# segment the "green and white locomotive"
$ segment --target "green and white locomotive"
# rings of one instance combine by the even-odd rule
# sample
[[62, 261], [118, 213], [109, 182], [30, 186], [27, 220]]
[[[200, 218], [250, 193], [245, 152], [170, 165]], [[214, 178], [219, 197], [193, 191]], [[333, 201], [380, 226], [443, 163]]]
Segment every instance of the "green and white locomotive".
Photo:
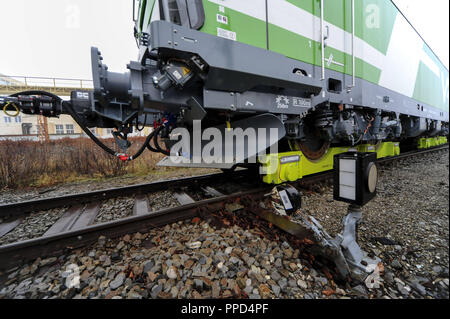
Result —
[[[16, 103], [26, 112], [41, 112], [48, 117], [69, 112], [84, 129], [95, 126], [116, 128], [119, 140], [123, 141], [135, 125], [155, 125], [155, 129], [144, 147], [173, 156], [162, 161], [161, 165], [197, 167], [212, 167], [226, 169], [253, 163], [250, 159], [276, 145], [278, 150], [258, 159], [258, 164], [267, 167], [282, 163], [264, 177], [265, 182], [278, 184], [332, 168], [334, 154], [351, 150], [377, 152], [379, 157], [397, 155], [403, 145], [415, 145], [423, 148], [447, 143], [449, 115], [449, 72], [412, 26], [390, 0], [142, 0], [135, 3], [136, 11], [135, 35], [139, 49], [138, 59], [128, 64], [128, 73], [109, 72], [98, 50], [92, 47], [94, 91], [74, 91], [70, 101], [62, 103], [52, 96], [42, 102], [42, 95], [36, 96], [27, 104], [20, 101], [20, 95], [5, 99], [1, 103]], [[253, 146], [248, 135], [235, 143], [245, 148], [244, 156], [228, 161], [192, 161], [196, 142], [211, 127], [225, 134], [231, 129], [255, 129], [259, 143]], [[188, 151], [170, 153], [177, 140], [176, 128], [183, 128], [191, 133]], [[227, 140], [221, 139], [219, 153], [229, 155], [237, 150], [227, 148]], [[134, 157], [109, 151], [127, 160]], [[174, 161], [170, 159], [179, 156], [191, 161]], [[165, 140], [165, 146], [158, 145], [158, 136]], [[266, 131], [277, 130], [276, 139]], [[201, 123], [200, 134], [196, 133], [196, 123]], [[208, 145], [208, 140], [201, 141], [200, 148]]]

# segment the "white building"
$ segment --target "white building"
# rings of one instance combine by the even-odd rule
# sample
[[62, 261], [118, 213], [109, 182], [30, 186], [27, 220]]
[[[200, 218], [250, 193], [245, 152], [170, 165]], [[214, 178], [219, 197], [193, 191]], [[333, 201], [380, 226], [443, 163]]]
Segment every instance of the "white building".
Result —
[[[21, 140], [39, 140], [39, 132], [40, 128], [39, 121], [39, 117], [35, 115], [28, 115], [21, 113], [16, 117], [12, 117], [0, 110], [0, 140], [4, 139]], [[71, 138], [75, 138], [86, 135], [73, 119], [68, 115], [62, 115], [58, 118], [47, 118], [47, 125], [49, 137], [51, 139], [57, 139], [69, 137]], [[21, 86], [23, 83], [13, 78], [5, 76], [0, 74], [0, 85], [13, 86]], [[113, 129], [92, 128], [90, 132], [94, 133], [97, 137], [104, 138], [109, 138], [113, 137], [111, 133]], [[147, 136], [152, 130], [147, 127], [141, 132], [135, 132], [129, 136]], [[67, 99], [70, 97], [64, 96], [60, 98]]]

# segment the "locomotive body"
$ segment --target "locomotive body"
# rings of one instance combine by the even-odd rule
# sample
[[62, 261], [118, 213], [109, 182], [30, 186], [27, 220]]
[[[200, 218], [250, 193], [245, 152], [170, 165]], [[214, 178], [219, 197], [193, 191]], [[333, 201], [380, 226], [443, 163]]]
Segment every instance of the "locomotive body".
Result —
[[[22, 108], [26, 112], [54, 116], [64, 112], [74, 116], [81, 127], [115, 127], [123, 140], [135, 125], [155, 125], [154, 146], [146, 145], [149, 149], [189, 160], [181, 163], [165, 159], [163, 165], [228, 168], [249, 163], [250, 159], [276, 145], [276, 153], [293, 152], [313, 163], [318, 163], [337, 150], [332, 147], [365, 149], [369, 144], [378, 149], [389, 148], [388, 142], [421, 144], [424, 139], [448, 135], [449, 105], [448, 71], [392, 2], [386, 0], [140, 0], [134, 32], [139, 48], [138, 59], [129, 64], [127, 73], [109, 72], [97, 48], [92, 48], [92, 61], [94, 92], [74, 91], [66, 108], [55, 100], [45, 101], [35, 98]], [[225, 137], [231, 128], [244, 130], [255, 129], [255, 148], [247, 134], [237, 139], [237, 145], [227, 149], [229, 142]], [[208, 145], [220, 154], [214, 161], [194, 161], [195, 145], [200, 140], [199, 150]], [[180, 133], [174, 133], [177, 128], [185, 128], [190, 134], [187, 150], [173, 151]], [[202, 138], [211, 128], [217, 129], [221, 136], [219, 141], [211, 142]], [[166, 148], [157, 145], [158, 135], [164, 139]], [[245, 149], [242, 156], [236, 156], [237, 146]], [[259, 129], [276, 130], [275, 136]], [[20, 97], [8, 102], [21, 103]], [[228, 154], [232, 161], [222, 159]]]
[[[381, 109], [419, 117], [448, 122], [449, 97], [448, 92], [448, 71], [392, 2], [384, 0], [342, 0], [328, 1], [310, 0], [306, 1], [294, 0], [205, 0], [192, 2], [204, 13], [204, 18], [194, 22], [199, 31], [281, 54], [291, 59], [292, 73], [324, 80], [322, 93], [334, 103], [342, 103]], [[141, 17], [137, 25], [141, 35], [152, 21], [161, 20], [161, 1], [149, 0], [141, 2]], [[167, 1], [172, 5], [168, 9], [179, 14], [171, 14], [174, 22], [191, 28], [190, 22], [179, 18], [188, 16], [188, 8], [178, 4], [186, 1]], [[239, 59], [245, 60], [245, 51]], [[322, 61], [322, 37], [324, 50]], [[321, 13], [321, 2], [324, 7]], [[321, 73], [324, 66], [325, 74]]]
[[204, 109], [217, 120], [217, 110], [230, 112], [234, 118], [244, 114], [269, 112], [280, 116], [286, 129], [286, 137], [310, 159], [317, 160], [325, 154], [330, 144], [351, 145], [370, 142], [374, 144], [380, 141], [446, 134], [448, 130], [448, 71], [398, 9], [391, 1], [375, 0], [302, 1], [294, 0], [254, 0], [150, 1], [141, 2], [141, 17], [137, 24], [137, 38], [142, 40], [142, 35], [152, 37], [160, 28], [157, 21], [153, 31], [150, 26], [152, 22], [163, 19], [180, 26], [208, 34], [215, 37], [204, 37], [194, 31], [186, 37], [174, 37], [172, 45], [152, 42], [151, 47], [164, 47], [168, 50], [196, 52], [210, 68], [201, 94]]

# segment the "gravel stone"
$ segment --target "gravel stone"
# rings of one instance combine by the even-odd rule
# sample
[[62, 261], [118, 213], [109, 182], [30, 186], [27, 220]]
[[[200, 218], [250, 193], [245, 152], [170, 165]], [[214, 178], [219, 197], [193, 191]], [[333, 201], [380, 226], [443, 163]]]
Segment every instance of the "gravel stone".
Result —
[[363, 285], [359, 285], [357, 286], [356, 286], [352, 288], [352, 292], [356, 295], [362, 297], [367, 297], [367, 292]]
[[125, 274], [121, 272], [122, 273], [119, 273], [113, 281], [111, 281], [109, 285], [111, 289], [115, 290], [116, 289], [123, 285], [125, 278]]
[[403, 267], [400, 262], [396, 259], [391, 263], [391, 266], [396, 269], [402, 269]]
[[272, 279], [277, 282], [279, 279], [280, 281], [281, 276], [277, 271], [273, 271], [270, 276], [271, 276]]
[[301, 288], [305, 290], [308, 288], [308, 284], [304, 281], [300, 279], [297, 281], [297, 285]]
[[178, 277], [178, 273], [176, 268], [174, 266], [170, 266], [172, 267], [169, 267], [166, 273], [167, 277], [170, 279], [176, 279]]

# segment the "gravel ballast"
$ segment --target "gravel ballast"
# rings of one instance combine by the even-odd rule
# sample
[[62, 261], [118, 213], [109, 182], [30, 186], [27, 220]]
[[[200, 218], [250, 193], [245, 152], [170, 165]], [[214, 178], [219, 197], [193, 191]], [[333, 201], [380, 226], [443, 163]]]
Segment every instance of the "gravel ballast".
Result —
[[[0, 274], [0, 298], [104, 298], [109, 299], [132, 298], [310, 298], [448, 298], [448, 226], [448, 150], [380, 167], [380, 178], [377, 197], [365, 207], [363, 221], [359, 228], [359, 241], [364, 250], [381, 258], [384, 266], [384, 271], [379, 279], [377, 288], [368, 288], [365, 283], [337, 281], [323, 264], [313, 258], [282, 233], [274, 229], [267, 233], [271, 225], [261, 222], [234, 223], [232, 217], [220, 227], [210, 221], [198, 218], [173, 224], [142, 234], [132, 234], [112, 240], [101, 237], [96, 244], [63, 256], [38, 260]], [[321, 193], [303, 191], [304, 205], [300, 213], [314, 216], [330, 234], [334, 235], [340, 231], [341, 219], [346, 213], [347, 204], [333, 202], [331, 187], [321, 187]], [[252, 214], [241, 212], [235, 213], [238, 218], [255, 219]]]
[[26, 217], [24, 219], [21, 223], [10, 232], [0, 238], [0, 246], [15, 242], [20, 241], [36, 238], [41, 236], [63, 215], [67, 210], [67, 208], [57, 208], [59, 209], [54, 209], [43, 211], [33, 213]]
[[134, 196], [129, 197], [123, 197], [115, 198], [107, 200], [102, 204], [98, 213], [94, 221], [94, 224], [107, 222], [126, 217], [132, 215], [135, 201]]

